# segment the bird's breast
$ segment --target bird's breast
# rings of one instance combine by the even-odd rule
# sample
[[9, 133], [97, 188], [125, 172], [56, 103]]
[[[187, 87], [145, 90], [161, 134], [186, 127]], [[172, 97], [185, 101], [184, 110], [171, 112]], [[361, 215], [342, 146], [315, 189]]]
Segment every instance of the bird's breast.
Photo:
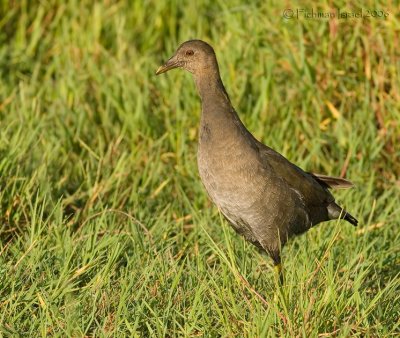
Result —
[[203, 127], [204, 129], [200, 131], [200, 139], [198, 151], [198, 166], [201, 179], [209, 195], [219, 208], [224, 209], [232, 209], [239, 208], [243, 210], [251, 208], [262, 193], [265, 188], [266, 179], [265, 174], [260, 174], [263, 169], [257, 157], [257, 154], [253, 148], [245, 142], [240, 142], [240, 136], [232, 137], [229, 135], [225, 135], [216, 139], [215, 133], [207, 127]]

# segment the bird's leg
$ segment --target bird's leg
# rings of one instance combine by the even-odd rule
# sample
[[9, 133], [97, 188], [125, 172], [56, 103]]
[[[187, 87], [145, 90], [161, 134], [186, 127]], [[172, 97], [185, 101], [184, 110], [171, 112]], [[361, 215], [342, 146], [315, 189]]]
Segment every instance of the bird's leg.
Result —
[[277, 265], [275, 265], [274, 269], [275, 269], [278, 279], [279, 277], [279, 282], [281, 286], [284, 284], [284, 276], [282, 267], [280, 263]]
[[276, 275], [279, 280], [280, 285], [283, 285], [284, 281], [283, 269], [282, 268], [281, 258], [279, 254], [278, 255], [274, 255], [273, 259], [274, 261], [274, 270]]
[[274, 264], [274, 271], [275, 271], [277, 275], [281, 275], [282, 273], [282, 264], [280, 263], [276, 263], [278, 264]]

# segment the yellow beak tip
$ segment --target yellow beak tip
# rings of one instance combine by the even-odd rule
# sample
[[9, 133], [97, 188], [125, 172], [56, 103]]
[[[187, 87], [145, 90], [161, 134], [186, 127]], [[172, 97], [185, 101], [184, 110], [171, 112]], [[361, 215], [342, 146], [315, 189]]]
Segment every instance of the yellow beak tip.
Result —
[[154, 74], [158, 75], [162, 73], [163, 71], [163, 66], [160, 66], [156, 71], [156, 73]]

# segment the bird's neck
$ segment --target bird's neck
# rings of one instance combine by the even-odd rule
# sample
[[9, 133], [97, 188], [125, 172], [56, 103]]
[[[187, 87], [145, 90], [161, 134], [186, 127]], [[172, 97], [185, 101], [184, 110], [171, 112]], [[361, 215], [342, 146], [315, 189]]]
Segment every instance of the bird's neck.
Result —
[[[200, 76], [195, 76], [196, 87], [197, 87], [202, 103], [202, 112], [200, 126], [200, 144], [220, 144], [222, 145], [232, 141], [232, 139], [238, 134], [232, 130], [239, 131], [240, 136], [249, 134], [232, 106], [228, 95], [223, 85], [218, 71], [214, 71], [207, 74], [203, 74]], [[235, 142], [240, 138], [238, 137], [233, 141]]]
[[227, 108], [231, 108], [231, 102], [222, 82], [218, 69], [215, 69], [206, 71], [199, 75], [194, 76], [195, 81], [198, 92], [201, 98], [203, 114], [209, 112], [228, 111]]

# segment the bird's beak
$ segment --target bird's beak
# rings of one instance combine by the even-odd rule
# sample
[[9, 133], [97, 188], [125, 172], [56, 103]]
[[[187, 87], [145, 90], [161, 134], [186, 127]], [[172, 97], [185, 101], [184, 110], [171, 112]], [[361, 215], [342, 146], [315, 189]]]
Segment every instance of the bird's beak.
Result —
[[181, 64], [177, 59], [176, 61], [175, 56], [173, 56], [163, 65], [161, 66], [157, 69], [156, 74], [157, 75], [164, 73], [170, 70], [181, 66]]

